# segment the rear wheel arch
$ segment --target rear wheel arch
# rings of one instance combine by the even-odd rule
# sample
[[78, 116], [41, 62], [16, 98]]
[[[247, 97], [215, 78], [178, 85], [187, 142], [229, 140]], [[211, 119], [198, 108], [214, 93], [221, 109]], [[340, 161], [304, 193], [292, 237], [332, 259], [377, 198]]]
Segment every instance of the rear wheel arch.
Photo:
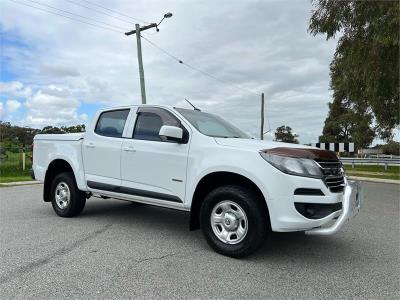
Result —
[[237, 173], [231, 172], [222, 171], [220, 172], [216, 172], [210, 173], [204, 176], [198, 183], [192, 198], [190, 213], [190, 230], [195, 230], [200, 228], [200, 209], [203, 202], [206, 196], [213, 190], [219, 187], [226, 185], [234, 185], [244, 187], [251, 190], [258, 195], [256, 201], [263, 200], [261, 204], [267, 217], [267, 218], [270, 223], [270, 218], [268, 206], [264, 195], [258, 186], [252, 180], [247, 177]]
[[[53, 179], [59, 174], [65, 172], [70, 172], [74, 173], [72, 166], [66, 160], [62, 159], [54, 159], [48, 166], [45, 176], [43, 194], [43, 199], [46, 203], [51, 201], [50, 192]], [[74, 180], [76, 181], [75, 174], [74, 176]]]
[[57, 215], [61, 217], [73, 217], [79, 215], [83, 210], [85, 206], [86, 202], [86, 197], [85, 193], [79, 190], [76, 183], [75, 177], [73, 172], [62, 172], [55, 176], [55, 177], [52, 181], [49, 195], [54, 210]]

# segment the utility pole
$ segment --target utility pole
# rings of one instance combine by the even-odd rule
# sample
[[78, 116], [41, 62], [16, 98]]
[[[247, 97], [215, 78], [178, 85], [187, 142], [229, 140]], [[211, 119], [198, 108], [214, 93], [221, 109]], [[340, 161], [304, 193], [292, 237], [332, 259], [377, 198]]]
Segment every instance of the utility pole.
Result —
[[262, 93], [261, 96], [261, 124], [260, 137], [262, 141], [264, 138], [264, 93]]
[[159, 23], [152, 23], [148, 25], [142, 27], [141, 28], [139, 24], [135, 24], [135, 30], [130, 31], [125, 33], [126, 36], [133, 35], [131, 34], [136, 34], [137, 46], [138, 61], [140, 80], [141, 96], [142, 100], [142, 104], [146, 104], [146, 96], [145, 85], [144, 72], [142, 56], [141, 39], [141, 37], [140, 32], [148, 29], [155, 28], [156, 28], [157, 33], [159, 31], [158, 27], [165, 18], [169, 18], [172, 17], [172, 13], [166, 13]]
[[146, 97], [145, 84], [144, 73], [142, 55], [141, 41], [140, 30], [141, 32], [140, 26], [139, 24], [135, 24], [136, 32], [137, 48], [138, 62], [140, 79], [141, 95], [142, 100], [142, 104], [146, 104]]

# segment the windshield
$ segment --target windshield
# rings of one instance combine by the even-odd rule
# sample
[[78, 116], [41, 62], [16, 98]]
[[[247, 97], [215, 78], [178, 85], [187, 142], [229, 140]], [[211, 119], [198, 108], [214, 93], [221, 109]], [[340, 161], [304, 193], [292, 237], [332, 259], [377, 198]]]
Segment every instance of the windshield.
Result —
[[220, 117], [215, 115], [194, 110], [185, 109], [179, 108], [174, 108], [186, 119], [199, 131], [203, 134], [209, 136], [213, 137], [232, 138], [242, 138], [249, 139], [250, 137], [245, 133], [240, 130], [233, 125], [224, 120]]

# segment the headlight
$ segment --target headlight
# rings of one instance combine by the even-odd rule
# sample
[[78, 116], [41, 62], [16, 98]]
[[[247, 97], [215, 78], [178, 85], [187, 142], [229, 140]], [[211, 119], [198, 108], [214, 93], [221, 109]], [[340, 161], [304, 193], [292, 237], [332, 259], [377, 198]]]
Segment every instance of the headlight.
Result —
[[313, 160], [304, 158], [296, 158], [283, 156], [279, 155], [271, 154], [267, 152], [260, 152], [260, 154], [265, 160], [278, 169], [283, 172], [292, 175], [307, 177], [316, 178], [322, 178], [323, 176], [322, 170], [320, 168]]

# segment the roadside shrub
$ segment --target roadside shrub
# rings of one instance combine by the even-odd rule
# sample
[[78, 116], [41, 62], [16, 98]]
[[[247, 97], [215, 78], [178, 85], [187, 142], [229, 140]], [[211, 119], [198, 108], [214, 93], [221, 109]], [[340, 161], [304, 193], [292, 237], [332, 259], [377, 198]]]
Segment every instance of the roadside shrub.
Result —
[[383, 146], [382, 148], [383, 154], [392, 155], [400, 155], [400, 143], [395, 141], [392, 141], [384, 145]]

